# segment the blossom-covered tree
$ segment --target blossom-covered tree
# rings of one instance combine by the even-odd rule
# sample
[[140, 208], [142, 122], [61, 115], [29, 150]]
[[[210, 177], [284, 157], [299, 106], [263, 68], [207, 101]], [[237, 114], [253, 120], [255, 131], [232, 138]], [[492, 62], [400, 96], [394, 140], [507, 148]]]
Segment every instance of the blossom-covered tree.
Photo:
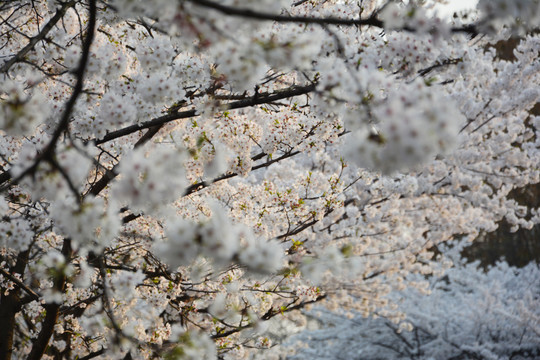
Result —
[[[423, 286], [424, 277], [446, 261], [432, 249], [458, 235], [473, 238], [481, 232], [494, 230], [502, 218], [516, 229], [539, 223], [538, 209], [530, 209], [510, 197], [511, 190], [539, 182], [539, 118], [531, 111], [539, 101], [540, 40], [535, 29], [540, 19], [539, 1], [481, 0], [475, 13], [466, 18], [440, 19], [431, 9], [435, 1], [209, 0], [46, 0], [0, 1], [0, 126], [1, 130], [0, 221], [0, 359], [185, 358], [241, 358], [272, 344], [265, 334], [267, 320], [300, 315], [294, 311], [316, 302], [365, 314], [380, 313], [397, 322], [404, 318], [398, 306], [385, 297], [393, 290]], [[510, 36], [520, 37], [512, 61], [499, 58], [493, 44]]]
[[522, 268], [513, 268], [503, 261], [485, 272], [478, 268], [478, 263], [468, 263], [456, 256], [454, 247], [454, 267], [443, 271], [440, 276], [431, 277], [427, 290], [429, 295], [416, 289], [407, 288], [392, 293], [391, 297], [409, 317], [402, 324], [396, 324], [383, 317], [365, 318], [361, 316], [351, 317], [343, 313], [331, 312], [322, 308], [309, 312], [322, 323], [320, 329], [302, 332], [292, 339], [305, 342], [307, 346], [296, 344], [292, 348], [297, 350], [291, 359], [523, 359], [536, 359], [540, 357], [540, 309], [537, 302], [540, 297], [540, 266], [532, 262]]

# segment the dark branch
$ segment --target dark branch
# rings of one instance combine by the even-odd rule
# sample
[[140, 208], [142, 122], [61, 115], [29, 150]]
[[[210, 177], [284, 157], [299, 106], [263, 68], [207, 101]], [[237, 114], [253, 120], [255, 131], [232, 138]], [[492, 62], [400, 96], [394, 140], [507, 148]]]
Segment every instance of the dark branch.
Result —
[[[55, 151], [57, 142], [62, 134], [68, 127], [70, 118], [76, 102], [78, 98], [83, 91], [83, 86], [85, 73], [90, 52], [90, 48], [93, 42], [96, 23], [96, 16], [97, 12], [96, 7], [95, 0], [92, 0], [88, 2], [90, 6], [87, 33], [84, 39], [82, 49], [82, 54], [78, 65], [74, 72], [76, 78], [76, 82], [71, 95], [67, 102], [61, 117], [60, 121], [51, 137], [50, 141], [41, 154], [38, 155], [34, 161], [33, 165], [28, 168], [20, 174], [17, 178], [12, 181], [16, 183], [26, 176], [33, 173], [37, 170], [40, 163], [45, 160], [51, 162]], [[0, 184], [11, 179], [11, 174], [7, 171], [0, 175]], [[5, 190], [4, 186], [0, 191]]]
[[[45, 318], [42, 323], [42, 327], [37, 337], [33, 342], [32, 348], [27, 358], [29, 360], [39, 360], [43, 357], [50, 339], [54, 332], [54, 328], [58, 319], [60, 307], [60, 304], [54, 303], [43, 305], [46, 312]], [[62, 294], [65, 290], [67, 279], [65, 271], [54, 280], [54, 289]], [[72, 254], [71, 242], [70, 239], [65, 239], [63, 244], [62, 253], [68, 263]], [[90, 2], [95, 10], [95, 1], [90, 1]]]
[[[191, 185], [184, 191], [184, 196], [186, 196], [197, 191], [199, 191], [217, 182], [238, 176], [238, 173], [227, 173], [211, 180]], [[275, 163], [280, 161], [291, 157], [296, 155], [300, 153], [300, 151], [292, 151], [286, 153], [283, 155], [274, 159], [269, 160], [266, 162], [252, 167], [251, 170], [252, 171], [267, 167]], [[251, 158], [254, 161], [268, 155], [269, 154], [263, 153], [258, 154]]]
[[8, 71], [14, 64], [24, 59], [27, 53], [30, 52], [39, 41], [43, 40], [56, 24], [63, 18], [67, 11], [67, 10], [76, 5], [77, 1], [68, 1], [70, 2], [63, 3], [60, 9], [58, 9], [56, 13], [42, 29], [36, 36], [32, 37], [27, 45], [23, 48], [14, 56], [11, 59], [4, 63], [0, 69], [0, 73], [4, 73]]
[[[75, 73], [77, 80], [72, 94], [65, 107], [61, 120], [52, 137], [44, 153], [44, 157], [39, 157], [34, 165], [36, 168], [40, 160], [49, 158], [54, 154], [56, 143], [63, 131], [67, 129], [70, 117], [78, 97], [82, 93], [84, 77], [91, 46], [93, 41], [96, 22], [97, 11], [96, 0], [89, 0], [89, 9], [87, 33], [84, 39], [81, 59]], [[38, 336], [33, 343], [31, 351], [28, 356], [28, 360], [38, 360], [42, 358], [54, 330], [58, 317], [60, 308], [60, 304], [48, 304], [44, 306], [46, 310], [46, 315], [42, 324], [42, 328]], [[57, 277], [54, 286], [57, 292], [63, 293], [65, 289], [67, 278], [65, 273]], [[68, 262], [71, 257], [72, 253], [71, 243], [70, 239], [65, 239], [63, 244], [62, 253]]]
[[[268, 103], [293, 97], [307, 94], [315, 90], [317, 84], [314, 83], [302, 86], [292, 86], [286, 89], [267, 94], [260, 94], [255, 98], [249, 98], [225, 104], [219, 109], [223, 111], [244, 108]], [[195, 109], [185, 111], [172, 113], [139, 124], [135, 124], [109, 133], [102, 138], [95, 141], [96, 145], [102, 144], [115, 139], [131, 134], [140, 130], [147, 129], [163, 125], [169, 122], [182, 119], [194, 117], [199, 115]]]
[[[295, 16], [265, 13], [244, 8], [238, 8], [224, 5], [207, 0], [191, 0], [194, 4], [213, 9], [230, 16], [234, 16], [260, 20], [273, 21], [283, 23], [292, 23], [315, 24], [324, 26], [329, 25], [356, 26], [371, 26], [379, 28], [384, 28], [384, 23], [376, 17], [376, 13], [367, 18], [352, 19], [331, 17], [315, 17]], [[467, 25], [465, 26], [451, 29], [452, 32], [457, 33], [462, 32], [474, 36], [478, 35], [478, 30], [475, 25]], [[414, 32], [417, 30], [406, 26], [402, 30]]]
[[351, 19], [330, 17], [324, 18], [297, 16], [291, 16], [287, 15], [263, 13], [249, 9], [232, 7], [216, 3], [212, 1], [204, 0], [198, 0], [193, 2], [197, 5], [199, 5], [216, 10], [230, 16], [236, 16], [249, 18], [259, 20], [275, 21], [285, 23], [302, 23], [307, 24], [330, 25], [360, 26], [365, 25], [373, 26], [382, 28], [384, 23], [375, 17], [372, 17], [364, 19]]
[[0, 268], [0, 274], [16, 284], [19, 288], [23, 289], [30, 297], [33, 300], [39, 301], [41, 296], [27, 286], [21, 281], [4, 269]]

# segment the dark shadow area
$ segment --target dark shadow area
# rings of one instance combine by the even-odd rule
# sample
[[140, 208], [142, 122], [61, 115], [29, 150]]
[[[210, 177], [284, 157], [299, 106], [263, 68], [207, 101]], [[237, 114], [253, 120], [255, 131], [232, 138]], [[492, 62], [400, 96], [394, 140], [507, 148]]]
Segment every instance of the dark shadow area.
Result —
[[[510, 232], [510, 225], [503, 220], [495, 232], [483, 234], [461, 253], [469, 261], [480, 260], [481, 266], [486, 267], [493, 264], [499, 260], [506, 260], [511, 266], [523, 267], [533, 260], [540, 264], [540, 224], [538, 224], [530, 230], [524, 229], [520, 229], [516, 232]], [[536, 208], [540, 207], [540, 184], [535, 184], [523, 188], [517, 189], [512, 192], [510, 197], [522, 204], [532, 208]]]

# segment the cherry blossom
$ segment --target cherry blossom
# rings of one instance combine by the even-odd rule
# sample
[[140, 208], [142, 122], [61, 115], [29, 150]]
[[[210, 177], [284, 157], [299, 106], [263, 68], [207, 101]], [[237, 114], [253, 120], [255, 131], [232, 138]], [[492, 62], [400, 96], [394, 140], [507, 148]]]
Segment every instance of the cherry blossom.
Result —
[[[538, 1], [482, 1], [466, 17], [443, 20], [433, 10], [433, 2], [361, 1], [114, 0], [16, 1], [0, 3], [0, 311], [4, 322], [0, 330], [0, 359], [184, 358], [235, 359], [287, 355], [286, 346], [271, 354], [290, 334], [308, 324], [305, 310], [317, 302], [328, 316], [380, 316], [365, 323], [405, 331], [420, 324], [411, 299], [422, 299], [417, 293], [449, 291], [456, 298], [468, 293], [479, 314], [486, 305], [472, 282], [462, 288], [454, 276], [447, 285], [439, 276], [463, 272], [483, 283], [510, 287], [514, 270], [502, 265], [486, 275], [465, 265], [450, 270], [452, 255], [438, 250], [458, 237], [473, 240], [481, 233], [494, 231], [502, 220], [513, 228], [532, 228], [540, 221], [539, 210], [515, 198], [515, 192], [540, 182], [538, 92], [539, 73]], [[501, 56], [498, 43], [515, 43], [511, 58]], [[503, 353], [464, 342], [468, 351], [491, 351], [490, 357]], [[492, 293], [494, 303], [520, 287]], [[457, 320], [430, 308], [434, 315], [454, 324]], [[522, 302], [518, 316], [535, 315]], [[430, 340], [442, 331], [433, 325], [425, 339]], [[384, 342], [397, 334], [380, 332]], [[501, 285], [494, 278], [509, 279]]]

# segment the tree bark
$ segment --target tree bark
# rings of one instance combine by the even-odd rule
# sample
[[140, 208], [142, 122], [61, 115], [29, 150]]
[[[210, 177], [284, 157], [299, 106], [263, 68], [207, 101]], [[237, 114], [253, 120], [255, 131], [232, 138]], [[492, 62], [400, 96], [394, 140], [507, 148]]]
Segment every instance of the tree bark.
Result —
[[[30, 353], [27, 358], [27, 360], [37, 360], [41, 359], [54, 332], [54, 328], [57, 321], [61, 305], [53, 303], [45, 305], [46, 315], [44, 321], [43, 321], [41, 330], [37, 338], [34, 342]], [[62, 272], [62, 274], [57, 276], [54, 282], [54, 287], [59, 293], [64, 293], [67, 279], [65, 272]], [[72, 255], [71, 239], [67, 238], [63, 242], [62, 252], [68, 264]]]
[[[13, 339], [15, 327], [15, 315], [21, 310], [20, 292], [20, 288], [16, 287], [6, 295], [4, 295], [4, 289], [0, 289], [1, 293], [0, 298], [0, 360], [10, 360], [13, 352]], [[19, 253], [16, 264], [12, 270], [13, 273], [23, 275], [28, 262], [29, 250]]]
[[13, 338], [15, 326], [15, 315], [20, 309], [19, 294], [19, 289], [15, 289], [6, 296], [2, 295], [0, 299], [0, 360], [10, 360], [12, 355]]

